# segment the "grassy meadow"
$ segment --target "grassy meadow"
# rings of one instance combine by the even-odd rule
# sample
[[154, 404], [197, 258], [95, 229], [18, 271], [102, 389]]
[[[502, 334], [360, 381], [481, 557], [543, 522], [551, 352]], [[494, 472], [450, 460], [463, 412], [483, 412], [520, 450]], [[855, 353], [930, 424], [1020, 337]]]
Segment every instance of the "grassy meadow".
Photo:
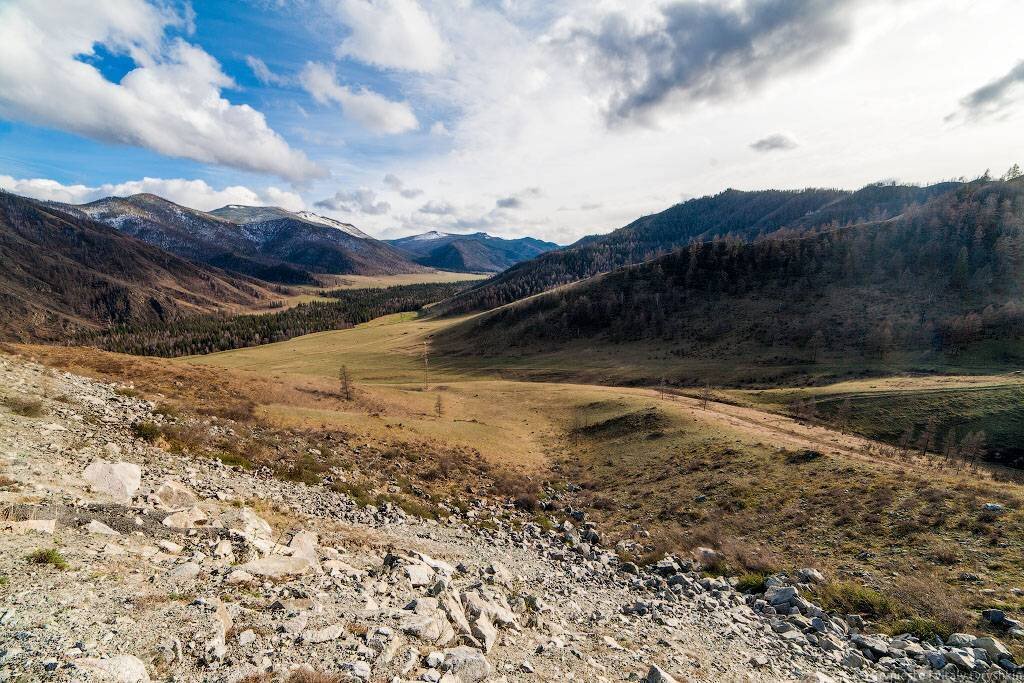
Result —
[[[607, 528], [609, 540], [628, 539], [640, 544], [631, 559], [654, 559], [659, 553], [709, 545], [723, 552], [720, 570], [755, 582], [767, 572], [809, 565], [822, 569], [832, 579], [820, 599], [835, 609], [864, 612], [891, 631], [912, 627], [920, 633], [976, 628], [976, 609], [1000, 604], [1016, 614], [1024, 605], [1014, 589], [1024, 588], [1024, 489], [992, 470], [943, 467], [915, 456], [899, 459], [871, 437], [889, 438], [898, 423], [946, 407], [950, 412], [969, 409], [949, 399], [969, 400], [980, 415], [1013, 421], [1024, 379], [1016, 374], [902, 375], [768, 389], [715, 389], [706, 408], [697, 391], [614, 385], [617, 381], [637, 381], [636, 371], [678, 367], [661, 354], [617, 355], [613, 348], [504, 360], [442, 357], [430, 346], [431, 337], [461, 319], [433, 319], [408, 312], [380, 318], [354, 328], [309, 335], [274, 344], [173, 360], [122, 356], [83, 349], [24, 347], [48, 363], [108, 378], [133, 378], [144, 393], [169, 395], [213, 413], [236, 404], [246, 406], [253, 418], [284, 433], [342, 432], [359, 441], [420, 454], [478, 453], [494, 477], [524, 477], [536, 493], [539, 482], [580, 484], [580, 491], [563, 493], [562, 503], [585, 508]], [[828, 427], [829, 407], [849, 397], [856, 408], [846, 432]], [[788, 415], [792, 401], [810, 398], [818, 402], [822, 420], [800, 422]], [[338, 374], [343, 365], [349, 374], [353, 398], [345, 399]], [[987, 501], [1005, 505], [1002, 515], [983, 512]], [[424, 341], [429, 365], [424, 374]]]

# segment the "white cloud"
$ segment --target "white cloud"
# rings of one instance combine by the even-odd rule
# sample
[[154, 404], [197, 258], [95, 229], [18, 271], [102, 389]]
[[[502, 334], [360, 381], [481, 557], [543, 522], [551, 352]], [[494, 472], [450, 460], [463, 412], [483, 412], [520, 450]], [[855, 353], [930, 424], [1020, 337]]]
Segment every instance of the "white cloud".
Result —
[[439, 70], [445, 62], [445, 45], [430, 16], [416, 0], [328, 0], [327, 3], [351, 32], [337, 48], [338, 55], [352, 57], [363, 62], [382, 67], [419, 72], [434, 72]]
[[420, 213], [431, 214], [441, 216], [451, 215], [457, 213], [457, 208], [448, 202], [436, 200], [430, 200], [418, 209]]
[[408, 103], [389, 100], [381, 95], [366, 88], [355, 90], [339, 84], [330, 68], [320, 63], [308, 62], [300, 74], [299, 79], [304, 89], [318, 102], [322, 104], [333, 102], [340, 105], [346, 117], [354, 121], [369, 131], [378, 134], [398, 134], [417, 129], [420, 124]]
[[301, 197], [295, 193], [274, 187], [254, 190], [244, 186], [229, 186], [217, 191], [203, 180], [147, 178], [92, 187], [81, 184], [65, 185], [51, 179], [20, 179], [0, 174], [0, 188], [16, 194], [39, 199], [74, 204], [86, 203], [110, 196], [126, 196], [142, 193], [152, 193], [181, 205], [205, 211], [214, 209], [229, 204], [256, 205], [271, 205], [295, 211], [305, 209], [305, 204]]
[[403, 197], [407, 199], [411, 199], [419, 196], [424, 193], [422, 189], [407, 187], [404, 182], [397, 176], [391, 173], [384, 175], [383, 181], [389, 188], [398, 193]]
[[273, 72], [262, 59], [251, 55], [246, 55], [246, 62], [257, 79], [264, 85], [287, 85], [288, 79]]
[[349, 213], [359, 213], [369, 215], [380, 215], [387, 214], [391, 209], [390, 204], [384, 201], [377, 201], [375, 192], [367, 188], [360, 188], [352, 191], [337, 191], [334, 196], [316, 202], [316, 207], [333, 211]]
[[[201, 49], [180, 39], [167, 40], [164, 30], [183, 21], [166, 10], [139, 0], [97, 3], [90, 0], [10, 0], [0, 4], [0, 117], [57, 128], [99, 140], [142, 147], [167, 155], [273, 174], [295, 181], [323, 176], [325, 172], [271, 129], [262, 114], [247, 105], [232, 105], [220, 92], [234, 85], [215, 59]], [[92, 55], [98, 43], [115, 53], [129, 54], [137, 66], [117, 83], [107, 81], [97, 68], [78, 59], [82, 55]]]

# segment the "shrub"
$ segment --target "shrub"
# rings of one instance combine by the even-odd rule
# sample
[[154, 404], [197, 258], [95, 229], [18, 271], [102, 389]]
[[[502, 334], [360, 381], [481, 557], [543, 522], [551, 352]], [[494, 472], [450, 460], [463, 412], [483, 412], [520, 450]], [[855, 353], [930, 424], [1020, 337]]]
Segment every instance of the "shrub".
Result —
[[8, 397], [3, 399], [3, 403], [15, 414], [25, 417], [29, 417], [33, 418], [42, 416], [45, 412], [42, 401], [37, 399], [32, 399], [24, 397]]
[[161, 429], [156, 423], [149, 421], [145, 421], [134, 424], [132, 428], [135, 436], [150, 443], [154, 443], [161, 437]]
[[762, 593], [767, 589], [766, 582], [767, 575], [760, 573], [748, 573], [739, 577], [736, 588], [740, 591], [746, 593]]
[[66, 570], [69, 566], [65, 557], [55, 548], [49, 549], [39, 549], [28, 555], [27, 560], [34, 564], [49, 565], [61, 570]]

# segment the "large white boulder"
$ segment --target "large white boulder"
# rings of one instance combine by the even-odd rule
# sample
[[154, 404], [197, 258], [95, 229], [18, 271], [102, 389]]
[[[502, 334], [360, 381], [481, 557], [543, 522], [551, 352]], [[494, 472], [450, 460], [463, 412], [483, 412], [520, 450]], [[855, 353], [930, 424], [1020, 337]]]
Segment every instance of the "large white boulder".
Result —
[[158, 487], [154, 494], [161, 504], [166, 507], [173, 510], [183, 509], [196, 505], [198, 500], [195, 494], [186, 486], [176, 481], [171, 480], [167, 480]]
[[302, 557], [278, 555], [272, 555], [266, 557], [250, 561], [237, 568], [252, 575], [277, 580], [304, 574], [312, 568], [308, 559]]
[[138, 490], [141, 484], [141, 468], [137, 465], [125, 462], [112, 463], [102, 459], [98, 458], [87, 467], [83, 474], [84, 480], [89, 484], [92, 491], [105, 494], [121, 502], [129, 502]]
[[251, 508], [247, 507], [231, 509], [221, 515], [220, 519], [226, 528], [240, 531], [252, 540], [273, 540], [273, 528]]
[[74, 660], [75, 666], [79, 669], [90, 672], [101, 680], [112, 681], [116, 683], [150, 683], [150, 678], [143, 662], [132, 655], [121, 655], [104, 659], [96, 658], [83, 658]]

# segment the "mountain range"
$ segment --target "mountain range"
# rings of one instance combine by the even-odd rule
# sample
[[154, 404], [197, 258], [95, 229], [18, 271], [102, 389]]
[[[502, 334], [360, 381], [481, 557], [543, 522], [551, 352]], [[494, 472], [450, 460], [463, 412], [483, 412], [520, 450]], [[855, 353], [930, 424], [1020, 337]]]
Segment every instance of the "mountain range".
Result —
[[266, 283], [190, 261], [122, 233], [79, 212], [69, 212], [29, 199], [0, 191], [0, 311], [0, 338], [26, 340], [64, 340], [76, 330], [128, 323], [159, 322], [190, 314], [235, 310], [273, 297]]
[[387, 242], [417, 263], [428, 267], [461, 272], [500, 272], [520, 262], [529, 260], [541, 254], [558, 248], [557, 244], [528, 237], [515, 239], [506, 239], [489, 235], [483, 232], [468, 234], [459, 234], [431, 231], [425, 233], [391, 240]]
[[370, 237], [353, 226], [307, 212], [294, 213], [275, 207], [250, 207], [231, 205], [209, 212], [184, 207], [152, 194], [138, 194], [128, 197], [111, 197], [81, 205], [52, 205], [67, 212], [104, 223], [126, 234], [185, 258], [269, 281], [290, 284], [317, 284], [316, 274], [344, 274], [377, 275], [417, 272], [425, 269], [387, 244]]

